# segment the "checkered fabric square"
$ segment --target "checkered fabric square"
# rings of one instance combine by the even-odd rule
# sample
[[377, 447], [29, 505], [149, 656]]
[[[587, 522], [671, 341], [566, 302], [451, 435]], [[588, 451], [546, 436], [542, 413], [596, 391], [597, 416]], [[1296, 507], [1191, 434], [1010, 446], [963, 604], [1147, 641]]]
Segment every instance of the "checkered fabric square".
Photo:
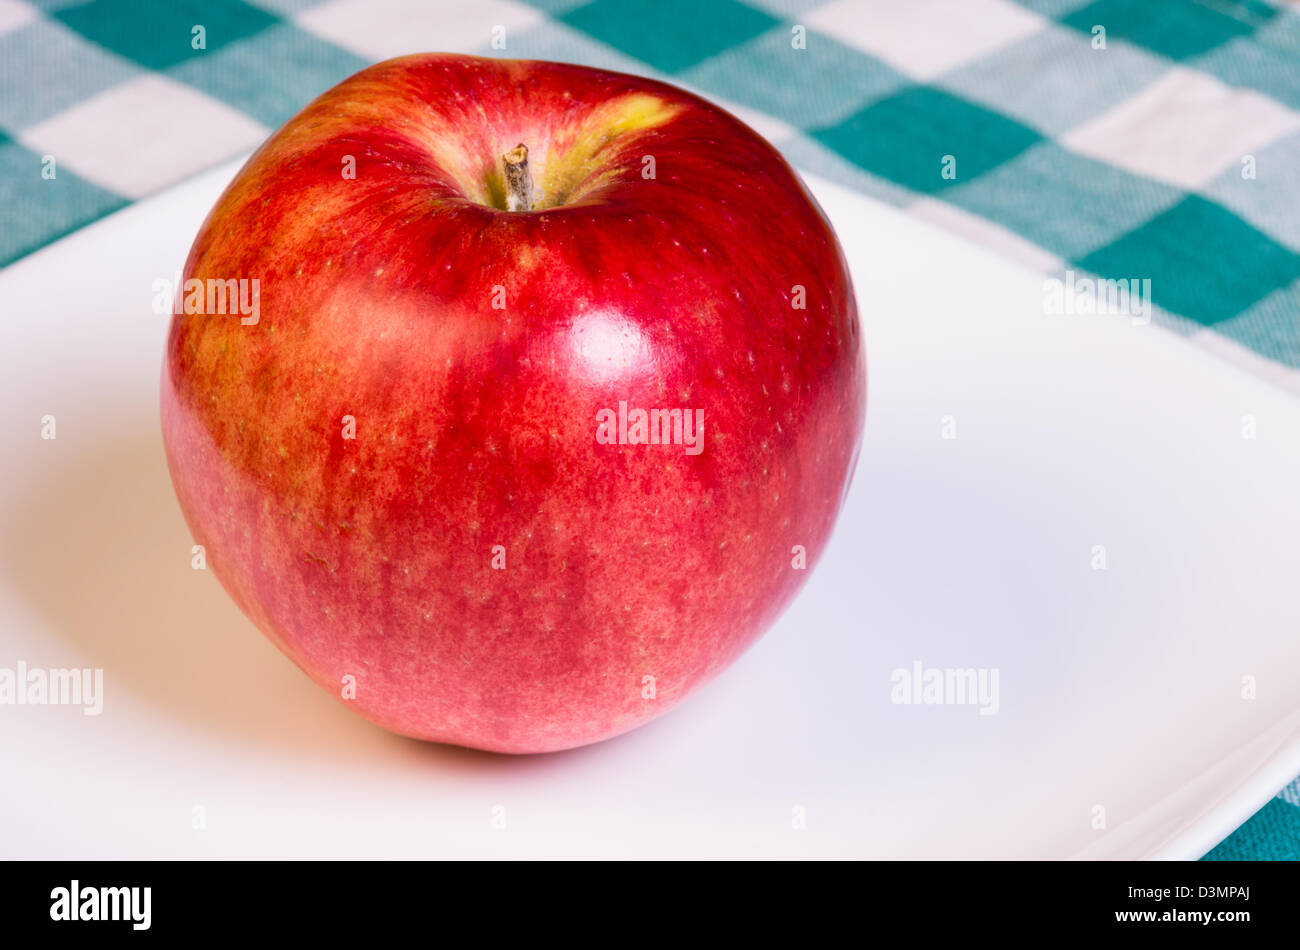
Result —
[[[1157, 322], [1300, 394], [1300, 13], [1278, 0], [906, 0], [469, 0], [0, 0], [0, 267], [140, 197], [255, 146], [315, 95], [373, 61], [405, 53], [432, 50], [569, 61], [668, 79], [721, 103], [771, 140], [795, 164], [965, 234], [1052, 277], [1069, 269], [1106, 278], [1149, 278]], [[1289, 827], [1291, 856], [1296, 842], [1297, 793], [1260, 813], [1269, 832], [1242, 831], [1214, 855], [1274, 854], [1277, 829]]]
[[651, 5], [589, 0], [0, 0], [0, 266], [69, 231], [256, 144], [316, 94], [372, 61], [424, 49], [570, 61], [667, 78], [720, 102], [773, 141], [795, 164], [949, 227], [1053, 276], [1069, 269], [1107, 278], [1149, 278], [1158, 322], [1299, 393], [1300, 137], [1300, 13], [1266, 0], [773, 0], [662, 0]]

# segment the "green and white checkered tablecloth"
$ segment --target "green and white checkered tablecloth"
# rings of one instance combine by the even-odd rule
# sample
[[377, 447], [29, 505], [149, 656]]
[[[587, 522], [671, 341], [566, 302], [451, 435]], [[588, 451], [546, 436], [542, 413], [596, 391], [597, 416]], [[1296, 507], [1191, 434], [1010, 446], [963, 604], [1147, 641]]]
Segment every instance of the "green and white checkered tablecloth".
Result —
[[[0, 0], [0, 267], [131, 202], [254, 146], [319, 92], [371, 62], [410, 52], [435, 50], [569, 61], [655, 76], [695, 89], [727, 106], [769, 138], [796, 164], [965, 234], [1050, 276], [1074, 273], [1119, 279], [1149, 279], [1156, 322], [1300, 394], [1300, 12], [1261, 0], [470, 0]], [[1210, 855], [1214, 858], [1300, 857], [1300, 783], [1295, 783]]]

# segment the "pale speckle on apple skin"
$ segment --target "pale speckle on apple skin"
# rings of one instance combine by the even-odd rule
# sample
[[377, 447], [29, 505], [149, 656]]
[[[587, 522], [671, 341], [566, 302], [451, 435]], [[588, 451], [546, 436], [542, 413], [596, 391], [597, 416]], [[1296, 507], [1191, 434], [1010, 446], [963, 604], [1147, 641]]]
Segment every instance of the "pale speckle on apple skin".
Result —
[[[285, 324], [293, 333], [275, 335], [205, 317], [173, 320], [163, 381], [163, 432], [181, 507], [221, 583], [270, 639], [331, 693], [346, 671], [368, 671], [353, 708], [394, 732], [512, 753], [568, 748], [620, 733], [669, 708], [735, 658], [778, 614], [809, 573], [785, 570], [792, 537], [805, 546], [812, 567], [829, 534], [859, 438], [866, 378], [851, 287], [833, 235], [781, 160], [770, 161], [765, 143], [689, 96], [643, 79], [592, 79], [577, 68], [418, 58], [374, 67], [352, 91], [327, 94], [302, 123], [272, 138], [214, 210], [187, 261], [186, 276], [262, 276], [262, 327]], [[660, 167], [695, 170], [672, 178], [673, 197], [593, 168], [599, 199], [513, 216], [456, 197], [472, 170], [439, 168], [436, 157], [461, 154], [430, 143], [429, 103], [445, 103], [447, 129], [467, 102], [490, 102], [496, 70], [531, 70], [537, 89], [563, 88], [568, 110], [634, 93], [675, 104], [670, 117], [651, 128]], [[598, 446], [593, 411], [622, 399], [634, 405], [703, 407], [708, 443], [697, 458], [663, 447]], [[604, 308], [641, 327], [646, 358], [610, 380], [591, 377], [563, 344], [576, 315]], [[708, 167], [692, 149], [705, 127], [720, 149], [753, 156], [736, 187], [763, 191], [765, 202], [717, 204]], [[334, 135], [348, 135], [389, 158], [355, 181], [339, 181]], [[635, 128], [603, 145], [602, 162], [638, 154]], [[780, 288], [796, 281], [822, 290], [793, 315]], [[484, 154], [521, 129], [503, 117], [503, 128], [480, 127]], [[508, 320], [482, 303], [495, 283], [507, 286]], [[818, 333], [790, 360], [791, 319]], [[341, 439], [336, 422], [345, 409], [362, 421], [356, 440]], [[487, 546], [506, 545], [508, 570], [491, 570]], [[657, 701], [641, 700], [641, 675], [657, 677]], [[541, 128], [553, 120], [541, 107], [528, 119]], [[373, 116], [373, 128], [354, 129], [357, 115]]]

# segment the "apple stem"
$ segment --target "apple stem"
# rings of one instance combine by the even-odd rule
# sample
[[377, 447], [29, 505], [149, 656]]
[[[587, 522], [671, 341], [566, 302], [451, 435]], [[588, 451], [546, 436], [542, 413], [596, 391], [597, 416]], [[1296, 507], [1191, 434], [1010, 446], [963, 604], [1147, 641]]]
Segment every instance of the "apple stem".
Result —
[[522, 143], [503, 155], [504, 170], [507, 187], [507, 211], [532, 211], [533, 183], [528, 161], [528, 148]]

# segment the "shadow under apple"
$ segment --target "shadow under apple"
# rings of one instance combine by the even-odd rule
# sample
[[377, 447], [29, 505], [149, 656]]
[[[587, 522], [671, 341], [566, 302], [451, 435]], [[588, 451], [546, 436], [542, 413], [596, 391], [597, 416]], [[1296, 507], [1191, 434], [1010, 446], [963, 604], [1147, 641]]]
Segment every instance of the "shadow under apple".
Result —
[[53, 632], [81, 654], [80, 664], [105, 669], [105, 715], [111, 715], [115, 691], [126, 691], [192, 727], [296, 758], [345, 759], [350, 768], [416, 760], [459, 771], [535, 770], [566, 756], [507, 756], [401, 738], [372, 725], [323, 692], [266, 640], [235, 606], [211, 572], [192, 568], [191, 538], [174, 497], [159, 435], [142, 428], [102, 442], [107, 448], [56, 461], [29, 496], [12, 499], [7, 528], [0, 540], [0, 571]]

